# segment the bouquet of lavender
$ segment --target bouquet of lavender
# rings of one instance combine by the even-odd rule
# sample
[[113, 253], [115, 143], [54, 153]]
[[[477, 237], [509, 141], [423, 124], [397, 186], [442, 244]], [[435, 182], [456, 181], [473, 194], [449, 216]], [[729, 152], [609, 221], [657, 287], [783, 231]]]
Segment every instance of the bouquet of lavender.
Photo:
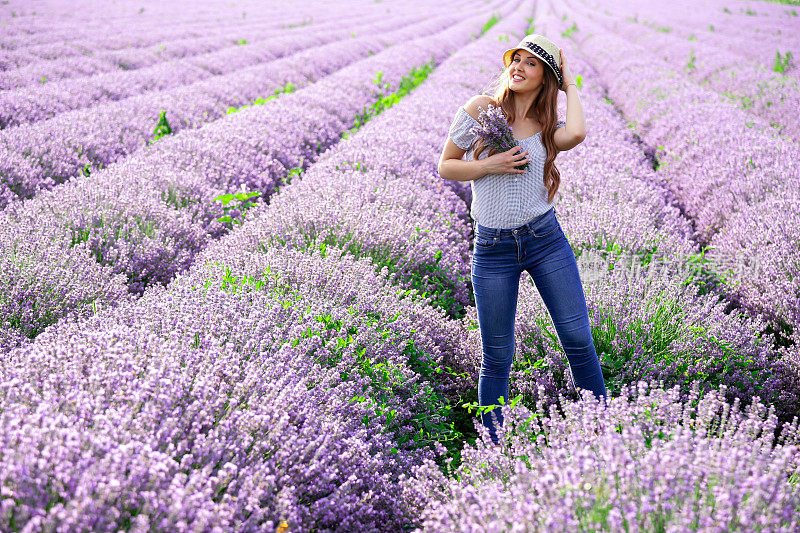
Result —
[[[481, 125], [472, 127], [471, 132], [481, 138], [484, 145], [489, 148], [495, 153], [506, 151], [514, 147], [519, 145], [501, 109], [490, 104], [487, 111], [480, 107], [480, 111], [478, 121]], [[525, 170], [529, 170], [530, 162], [517, 167]]]

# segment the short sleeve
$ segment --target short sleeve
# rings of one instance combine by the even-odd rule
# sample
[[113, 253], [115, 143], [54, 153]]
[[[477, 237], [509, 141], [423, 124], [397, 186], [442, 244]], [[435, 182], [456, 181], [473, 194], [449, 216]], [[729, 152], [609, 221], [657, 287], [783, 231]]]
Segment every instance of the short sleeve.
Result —
[[466, 112], [462, 105], [458, 110], [452, 123], [449, 132], [449, 136], [452, 140], [454, 144], [463, 150], [467, 151], [471, 148], [476, 136], [471, 130], [475, 126], [479, 125], [479, 122]]
[[565, 121], [561, 120], [558, 120], [556, 125], [556, 129], [561, 128], [559, 127], [563, 127], [566, 125]]

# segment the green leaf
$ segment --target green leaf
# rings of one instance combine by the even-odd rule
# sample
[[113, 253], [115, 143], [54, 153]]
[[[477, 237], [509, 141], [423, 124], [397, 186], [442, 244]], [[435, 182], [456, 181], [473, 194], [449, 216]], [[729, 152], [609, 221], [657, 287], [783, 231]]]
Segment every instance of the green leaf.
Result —
[[233, 200], [236, 198], [233, 194], [223, 194], [213, 199], [213, 201], [221, 201], [223, 206], [225, 206]]

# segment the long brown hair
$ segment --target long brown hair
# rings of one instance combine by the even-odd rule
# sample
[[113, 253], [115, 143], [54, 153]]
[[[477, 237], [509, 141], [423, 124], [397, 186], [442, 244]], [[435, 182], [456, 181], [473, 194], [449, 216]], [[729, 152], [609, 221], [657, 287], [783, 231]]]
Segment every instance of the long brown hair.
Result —
[[[537, 118], [542, 127], [541, 140], [546, 150], [546, 158], [543, 170], [543, 182], [548, 191], [548, 202], [552, 202], [560, 185], [560, 173], [554, 162], [558, 152], [554, 140], [554, 133], [556, 129], [558, 86], [557, 78], [550, 68], [538, 58], [543, 67], [543, 85], [539, 93], [526, 114], [527, 118]], [[509, 80], [508, 75], [511, 64], [489, 85], [486, 92], [490, 92], [494, 86], [494, 92], [491, 96], [492, 104], [500, 108], [511, 126], [515, 120], [514, 93], [509, 87]], [[486, 148], [478, 137], [473, 143], [473, 158], [477, 160], [479, 156]], [[494, 155], [495, 149], [489, 148], [488, 156]]]

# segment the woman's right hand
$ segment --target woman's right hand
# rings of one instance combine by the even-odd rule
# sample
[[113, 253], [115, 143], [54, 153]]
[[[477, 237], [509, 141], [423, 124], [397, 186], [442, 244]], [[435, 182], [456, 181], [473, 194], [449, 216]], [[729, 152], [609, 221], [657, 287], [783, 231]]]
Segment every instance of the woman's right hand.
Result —
[[523, 173], [526, 171], [517, 167], [525, 164], [531, 160], [525, 156], [529, 155], [529, 151], [522, 151], [522, 146], [516, 146], [506, 151], [497, 153], [492, 156], [479, 160], [483, 162], [483, 167], [487, 174], [500, 174], [509, 173], [516, 174]]

